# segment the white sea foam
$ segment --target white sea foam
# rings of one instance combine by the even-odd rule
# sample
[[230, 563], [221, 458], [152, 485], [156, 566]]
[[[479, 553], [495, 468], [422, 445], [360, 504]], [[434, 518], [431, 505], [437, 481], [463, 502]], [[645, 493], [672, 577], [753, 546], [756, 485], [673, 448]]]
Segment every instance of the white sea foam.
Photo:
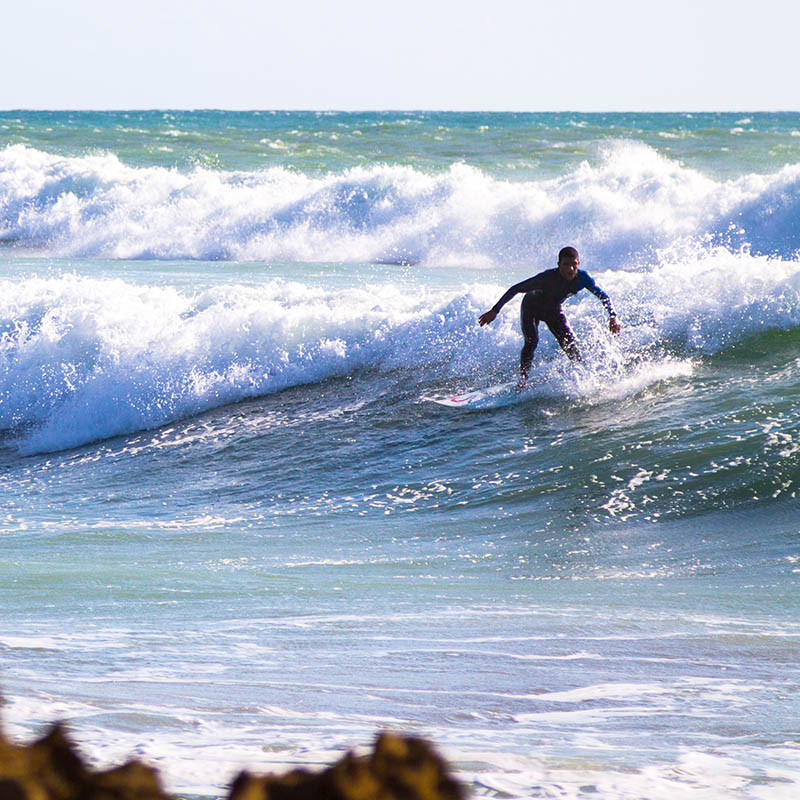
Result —
[[795, 223], [800, 209], [800, 165], [787, 166], [774, 175], [746, 175], [733, 181], [716, 181], [664, 157], [643, 144], [621, 141], [605, 145], [596, 159], [557, 179], [513, 182], [495, 179], [471, 166], [456, 164], [443, 173], [429, 174], [404, 166], [355, 167], [339, 174], [309, 175], [281, 168], [236, 173], [200, 168], [185, 173], [173, 169], [128, 167], [113, 154], [66, 158], [16, 144], [0, 152], [0, 238], [23, 248], [55, 255], [121, 258], [351, 262], [386, 261], [441, 265], [490, 266], [527, 263], [569, 241], [579, 243], [583, 253], [610, 268], [651, 267], [663, 249], [679, 245], [703, 248], [710, 242], [759, 254], [794, 258], [800, 248], [800, 234]]
[[[770, 753], [760, 759], [743, 749], [731, 756], [699, 752], [684, 747], [675, 757], [666, 756], [643, 768], [633, 769], [623, 763], [604, 769], [596, 758], [589, 757], [568, 759], [555, 756], [507, 756], [467, 750], [447, 753], [452, 760], [481, 765], [483, 770], [472, 769], [461, 774], [474, 786], [474, 794], [479, 797], [536, 797], [581, 798], [591, 795], [610, 800], [629, 800], [633, 798], [648, 798], [652, 800], [671, 800], [677, 796], [692, 796], [722, 800], [737, 798], [787, 800], [794, 797], [800, 787], [797, 749], [789, 749], [782, 754]], [[782, 763], [781, 755], [789, 759]]]

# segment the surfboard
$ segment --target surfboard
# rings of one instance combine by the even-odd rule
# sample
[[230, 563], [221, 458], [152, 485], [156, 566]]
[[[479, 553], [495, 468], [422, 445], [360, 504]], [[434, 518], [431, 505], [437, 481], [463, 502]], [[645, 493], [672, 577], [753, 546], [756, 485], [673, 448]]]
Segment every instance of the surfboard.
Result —
[[516, 381], [474, 390], [465, 393], [441, 397], [422, 397], [423, 400], [430, 401], [447, 407], [472, 409], [493, 408], [517, 402], [529, 395], [531, 387], [519, 389]]

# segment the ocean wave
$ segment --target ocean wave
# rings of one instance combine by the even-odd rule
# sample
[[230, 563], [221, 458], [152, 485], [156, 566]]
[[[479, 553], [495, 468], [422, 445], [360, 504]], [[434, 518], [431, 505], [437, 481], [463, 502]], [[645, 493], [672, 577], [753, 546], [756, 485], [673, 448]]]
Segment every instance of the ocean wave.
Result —
[[390, 286], [331, 292], [297, 283], [273, 281], [262, 287], [225, 286], [189, 295], [168, 287], [142, 287], [119, 281], [68, 277], [2, 282], [0, 309], [0, 429], [21, 433], [23, 452], [50, 451], [79, 445], [85, 442], [154, 427], [217, 406], [371, 368], [392, 369], [446, 358], [463, 329], [474, 322], [467, 298], [444, 300], [418, 291], [411, 297]]
[[793, 260], [800, 250], [800, 165], [787, 166], [774, 175], [748, 175], [721, 183], [666, 158], [647, 146], [625, 140], [603, 145], [595, 159], [556, 179], [513, 182], [496, 179], [467, 164], [454, 164], [445, 172], [430, 174], [405, 166], [358, 167], [336, 174], [313, 176], [282, 168], [240, 172], [196, 168], [187, 172], [157, 167], [129, 167], [113, 154], [63, 158], [18, 144], [0, 151], [0, 240], [21, 249], [64, 257], [262, 261], [370, 262], [484, 266], [525, 264], [557, 251], [566, 241], [578, 245], [584, 255], [610, 269], [653, 268], [675, 247], [699, 250], [716, 247]]
[[[422, 372], [471, 384], [497, 374], [501, 364], [513, 373], [521, 343], [516, 310], [506, 309], [492, 326], [478, 328], [476, 317], [493, 303], [505, 287], [493, 284], [435, 289], [385, 283], [337, 289], [272, 278], [257, 286], [225, 285], [194, 292], [167, 286], [140, 286], [122, 280], [68, 276], [0, 281], [0, 429], [15, 437], [24, 452], [50, 451], [157, 426], [215, 407], [293, 387], [372, 370]], [[626, 329], [618, 340], [608, 337], [600, 304], [588, 294], [570, 302], [569, 317], [592, 361], [618, 372], [614, 382], [628, 394], [664, 377], [663, 357], [683, 359], [722, 351], [747, 337], [772, 329], [794, 329], [800, 326], [800, 271], [798, 264], [720, 252], [702, 261], [672, 263], [652, 272], [601, 272], [600, 281], [614, 298]], [[536, 365], [560, 364], [562, 359], [550, 337], [543, 337]], [[582, 383], [564, 377], [565, 391], [585, 394], [602, 381], [591, 377]], [[653, 367], [632, 372], [625, 366], [643, 360]], [[682, 367], [667, 373], [686, 374]]]

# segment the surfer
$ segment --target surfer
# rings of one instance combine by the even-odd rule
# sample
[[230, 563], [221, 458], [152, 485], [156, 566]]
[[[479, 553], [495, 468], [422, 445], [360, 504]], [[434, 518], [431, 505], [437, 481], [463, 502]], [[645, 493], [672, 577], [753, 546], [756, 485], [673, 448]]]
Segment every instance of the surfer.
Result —
[[525, 293], [521, 305], [521, 325], [524, 341], [520, 357], [520, 388], [526, 386], [534, 352], [539, 342], [538, 328], [539, 322], [544, 322], [568, 357], [575, 362], [582, 360], [574, 335], [568, 324], [561, 306], [568, 296], [576, 294], [583, 289], [587, 289], [601, 300], [609, 316], [609, 330], [616, 335], [621, 329], [609, 297], [595, 282], [587, 272], [578, 269], [580, 262], [578, 251], [573, 247], [564, 247], [559, 251], [557, 268], [546, 270], [509, 288], [493, 307], [479, 317], [479, 325], [483, 326], [492, 322], [502, 307], [518, 293]]

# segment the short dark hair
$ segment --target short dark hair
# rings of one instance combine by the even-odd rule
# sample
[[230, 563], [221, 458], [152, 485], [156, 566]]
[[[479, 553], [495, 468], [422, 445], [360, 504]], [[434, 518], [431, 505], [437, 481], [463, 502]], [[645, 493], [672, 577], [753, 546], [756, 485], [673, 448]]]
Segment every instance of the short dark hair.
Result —
[[571, 246], [567, 246], [562, 248], [559, 252], [558, 257], [558, 263], [565, 257], [579, 257], [579, 254], [576, 248]]

